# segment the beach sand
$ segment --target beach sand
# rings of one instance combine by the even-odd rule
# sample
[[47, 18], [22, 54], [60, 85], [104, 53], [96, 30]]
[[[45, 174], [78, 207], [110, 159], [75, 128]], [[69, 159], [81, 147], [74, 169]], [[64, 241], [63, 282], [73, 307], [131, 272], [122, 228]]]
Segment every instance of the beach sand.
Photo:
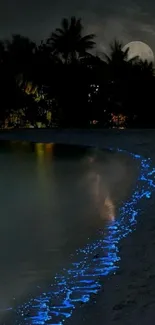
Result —
[[81, 306], [80, 311], [76, 311], [71, 320], [69, 320], [68, 324], [77, 324], [92, 325], [96, 324], [100, 325], [104, 324], [109, 325], [113, 324], [122, 325], [134, 324], [139, 325], [154, 325], [155, 309], [155, 265], [154, 261], [155, 241], [155, 228], [154, 215], [155, 207], [154, 196], [151, 201], [149, 199], [149, 205], [138, 218], [137, 230], [130, 235], [121, 242], [119, 255], [121, 258], [120, 267], [116, 274], [108, 277], [103, 280], [103, 290], [87, 305]]
[[[155, 321], [155, 264], [154, 260], [155, 242], [155, 196], [154, 192], [152, 196], [148, 201], [142, 202], [141, 211], [139, 215], [136, 230], [126, 238], [121, 241], [120, 248], [120, 267], [116, 275], [105, 277], [103, 281], [103, 287], [99, 294], [92, 298], [91, 302], [83, 305], [73, 313], [72, 317], [65, 324], [83, 325], [81, 324], [98, 325], [109, 325], [113, 324], [126, 325], [130, 324], [139, 325], [154, 325]], [[0, 139], [15, 140], [21, 140], [37, 142], [48, 142], [96, 146], [100, 148], [110, 147], [123, 149], [146, 157], [150, 157], [155, 168], [155, 130], [116, 130], [94, 131], [63, 130], [59, 131], [45, 130], [19, 130], [19, 131], [0, 132]]]

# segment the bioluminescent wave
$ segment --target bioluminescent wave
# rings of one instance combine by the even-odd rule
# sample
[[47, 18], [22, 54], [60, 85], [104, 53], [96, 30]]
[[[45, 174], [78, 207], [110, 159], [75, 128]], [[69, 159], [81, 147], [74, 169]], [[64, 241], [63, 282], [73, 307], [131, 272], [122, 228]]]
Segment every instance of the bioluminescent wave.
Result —
[[[72, 314], [75, 308], [78, 308], [82, 303], [86, 303], [100, 291], [102, 278], [110, 273], [116, 274], [115, 273], [119, 267], [119, 253], [118, 244], [122, 238], [126, 236], [135, 229], [136, 219], [139, 212], [138, 202], [143, 198], [149, 199], [153, 190], [155, 190], [155, 168], [151, 168], [151, 159], [145, 159], [139, 155], [137, 155], [130, 153], [133, 159], [138, 159], [140, 163], [140, 175], [134, 192], [131, 197], [120, 209], [120, 216], [118, 220], [114, 220], [109, 223], [104, 231], [104, 239], [102, 231], [99, 231], [98, 239], [95, 242], [89, 243], [82, 249], [78, 249], [74, 255], [74, 261], [77, 257], [77, 262], [72, 262], [69, 269], [63, 269], [61, 273], [55, 276], [55, 283], [52, 284], [48, 292], [44, 292], [20, 306], [14, 311], [16, 315], [16, 325], [41, 325], [45, 324], [56, 325], [62, 325]], [[117, 149], [118, 151], [127, 152], [122, 150]]]

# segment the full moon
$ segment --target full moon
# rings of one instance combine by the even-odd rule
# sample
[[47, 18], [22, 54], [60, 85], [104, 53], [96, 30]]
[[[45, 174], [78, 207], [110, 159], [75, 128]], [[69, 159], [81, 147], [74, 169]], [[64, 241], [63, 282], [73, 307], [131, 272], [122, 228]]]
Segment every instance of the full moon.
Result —
[[123, 51], [127, 50], [127, 48], [129, 48], [128, 55], [128, 60], [129, 60], [137, 56], [138, 56], [140, 60], [144, 61], [148, 61], [150, 63], [154, 63], [154, 55], [152, 49], [146, 44], [140, 41], [134, 41], [127, 44], [123, 47]]

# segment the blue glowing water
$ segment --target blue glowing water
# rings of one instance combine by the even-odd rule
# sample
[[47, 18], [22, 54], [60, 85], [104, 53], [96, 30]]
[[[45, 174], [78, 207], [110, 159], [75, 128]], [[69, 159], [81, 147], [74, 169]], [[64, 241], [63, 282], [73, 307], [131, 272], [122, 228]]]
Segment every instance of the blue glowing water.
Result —
[[[73, 310], [82, 304], [80, 303], [87, 303], [92, 297], [98, 293], [101, 287], [101, 279], [111, 273], [115, 274], [119, 266], [119, 253], [118, 244], [122, 238], [126, 236], [135, 229], [137, 220], [136, 219], [139, 212], [138, 203], [142, 198], [150, 199], [153, 190], [155, 190], [155, 168], [151, 168], [151, 158], [146, 159], [138, 155], [131, 153], [130, 154], [134, 159], [138, 159], [140, 163], [140, 175], [135, 190], [130, 199], [120, 209], [120, 218], [117, 220], [107, 225], [103, 235], [102, 231], [99, 232], [98, 239], [94, 243], [89, 243], [82, 249], [77, 250], [74, 256], [76, 255], [78, 261], [71, 264], [69, 269], [63, 269], [61, 273], [55, 276], [55, 283], [51, 284], [49, 292], [41, 293], [38, 297], [32, 298], [24, 304], [20, 306], [14, 311], [16, 315], [16, 320], [15, 324], [20, 325], [35, 325], [39, 324], [62, 325], [67, 318], [71, 317]], [[122, 150], [116, 149], [119, 151], [126, 152]]]

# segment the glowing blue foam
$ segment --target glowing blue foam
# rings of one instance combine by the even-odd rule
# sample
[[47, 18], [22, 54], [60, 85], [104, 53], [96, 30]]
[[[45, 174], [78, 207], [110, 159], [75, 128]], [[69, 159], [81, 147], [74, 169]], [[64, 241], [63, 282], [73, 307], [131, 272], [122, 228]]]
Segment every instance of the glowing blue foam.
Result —
[[[62, 273], [55, 276], [55, 282], [51, 286], [51, 291], [42, 294], [36, 298], [32, 298], [26, 303], [21, 306], [19, 306], [15, 312], [17, 316], [16, 325], [42, 325], [46, 324], [55, 325], [62, 325], [67, 318], [71, 317], [73, 310], [78, 307], [80, 303], [87, 303], [93, 295], [95, 295], [99, 292], [101, 285], [101, 279], [110, 273], [116, 274], [115, 273], [119, 267], [118, 263], [120, 259], [119, 254], [118, 244], [122, 238], [126, 236], [135, 229], [136, 220], [139, 210], [137, 204], [142, 198], [149, 199], [153, 190], [155, 189], [155, 182], [154, 178], [155, 174], [155, 168], [151, 168], [151, 159], [145, 159], [139, 155], [131, 153], [130, 154], [134, 159], [138, 159], [140, 163], [140, 175], [134, 192], [130, 200], [126, 202], [120, 209], [120, 218], [112, 223], [108, 224], [104, 233], [100, 232], [97, 240], [93, 243], [89, 243], [82, 249], [76, 251], [74, 258], [77, 256], [77, 262], [73, 262], [70, 267], [70, 269], [63, 269]], [[127, 152], [119, 149], [118, 148], [117, 151]]]

